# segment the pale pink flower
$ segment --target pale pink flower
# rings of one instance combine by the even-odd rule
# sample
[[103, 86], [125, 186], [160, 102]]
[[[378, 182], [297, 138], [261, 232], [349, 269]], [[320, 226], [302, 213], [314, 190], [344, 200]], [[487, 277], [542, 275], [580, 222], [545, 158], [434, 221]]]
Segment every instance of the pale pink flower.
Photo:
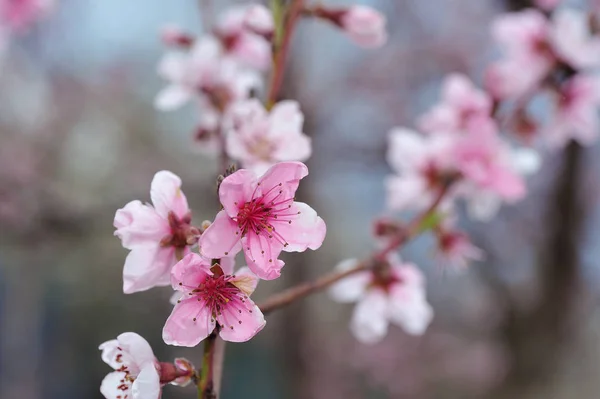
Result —
[[438, 256], [444, 264], [458, 270], [465, 270], [472, 261], [482, 261], [485, 257], [484, 252], [473, 244], [467, 234], [455, 228], [456, 218], [453, 214], [446, 217], [434, 231], [437, 239], [438, 251]]
[[[334, 284], [329, 291], [335, 301], [350, 303], [357, 302], [352, 318], [350, 327], [352, 332], [359, 341], [368, 344], [376, 343], [385, 337], [390, 323], [400, 326], [410, 335], [422, 335], [432, 320], [433, 310], [426, 300], [425, 293], [425, 284], [423, 276], [419, 269], [413, 264], [401, 262], [398, 257], [390, 257], [388, 263], [376, 269], [354, 273]], [[343, 271], [356, 267], [359, 262], [355, 259], [350, 259], [340, 263], [335, 269]]]
[[267, 68], [271, 62], [271, 43], [265, 38], [271, 36], [274, 28], [274, 23], [272, 14], [265, 6], [256, 4], [256, 5], [231, 7], [218, 19], [215, 29], [216, 34], [223, 44], [227, 53], [237, 60], [251, 67], [263, 70]]
[[259, 279], [246, 268], [242, 268], [233, 275], [233, 267], [229, 270], [225, 267], [219, 265], [211, 266], [211, 261], [192, 252], [176, 264], [172, 271], [171, 279], [173, 288], [182, 293], [182, 297], [176, 305], [166, 322], [163, 331], [163, 339], [168, 345], [186, 346], [190, 347], [195, 346], [209, 335], [219, 326], [219, 335], [223, 340], [233, 342], [244, 342], [255, 336], [266, 324], [263, 314], [249, 297], [256, 287]]
[[132, 201], [116, 212], [114, 221], [115, 235], [120, 238], [124, 247], [131, 250], [126, 259], [123, 274], [123, 289], [125, 293], [131, 293], [146, 290], [155, 286], [162, 286], [169, 285], [171, 268], [176, 262], [176, 256], [182, 256], [189, 251], [189, 246], [197, 241], [199, 231], [190, 225], [191, 215], [186, 198], [181, 189], [181, 181], [179, 177], [168, 171], [159, 171], [152, 179], [150, 194], [153, 205], [143, 204], [139, 200]]
[[562, 1], [563, 0], [534, 0], [534, 4], [538, 7], [545, 10], [550, 11], [557, 7]]
[[565, 82], [560, 89], [550, 123], [545, 127], [544, 132], [550, 146], [555, 148], [564, 146], [572, 139], [583, 145], [592, 145], [598, 138], [598, 130], [600, 126], [598, 118], [598, 108], [600, 104], [600, 85], [597, 77], [579, 74]]
[[138, 334], [131, 332], [127, 332], [118, 336], [116, 340], [108, 341], [100, 345], [99, 349], [102, 350], [102, 360], [112, 367], [115, 371], [107, 375], [102, 382], [100, 390], [106, 399], [159, 399], [161, 395], [160, 366], [148, 342]]
[[254, 72], [243, 68], [234, 60], [225, 56], [222, 46], [214, 37], [205, 36], [195, 41], [192, 47], [186, 52], [175, 51], [167, 53], [159, 63], [158, 72], [160, 76], [169, 81], [169, 85], [158, 94], [155, 100], [155, 105], [157, 109], [165, 111], [176, 109], [195, 98], [200, 100], [204, 107], [210, 107], [222, 112], [233, 102], [247, 98], [253, 89], [257, 88], [260, 84], [260, 77]]
[[503, 51], [505, 58], [490, 67], [486, 74], [486, 87], [495, 97], [501, 99], [519, 97], [537, 85], [550, 71], [556, 60], [549, 41], [550, 24], [546, 17], [539, 11], [532, 9], [523, 11], [504, 14], [498, 17], [492, 25], [492, 35]]
[[454, 162], [462, 177], [457, 185], [455, 193], [468, 200], [468, 209], [471, 216], [481, 220], [488, 220], [496, 213], [503, 202], [513, 203], [523, 198], [526, 193], [525, 176], [534, 172], [539, 168], [540, 162], [539, 154], [534, 150], [526, 148], [513, 148], [499, 136], [494, 122], [486, 118], [472, 121], [469, 128], [456, 142], [453, 150]]
[[4, 29], [17, 33], [25, 31], [34, 23], [41, 18], [48, 14], [54, 6], [55, 0], [0, 0], [0, 26]]
[[436, 133], [440, 132], [453, 133], [463, 130], [470, 119], [474, 117], [486, 116], [490, 116], [492, 105], [492, 100], [486, 93], [476, 88], [469, 78], [464, 75], [455, 73], [450, 75], [445, 78], [442, 87], [441, 102], [435, 106], [420, 118], [417, 124], [422, 131], [429, 133]]
[[165, 25], [161, 30], [160, 35], [161, 39], [167, 46], [179, 48], [187, 49], [192, 46], [195, 40], [194, 36], [188, 32], [182, 29], [176, 25]]
[[348, 36], [357, 44], [363, 47], [381, 47], [387, 42], [386, 21], [385, 16], [376, 10], [370, 7], [361, 5], [354, 5], [341, 12], [339, 17], [336, 21]]
[[309, 173], [307, 167], [301, 162], [282, 162], [274, 165], [263, 175], [259, 178], [250, 170], [242, 169], [225, 178], [219, 187], [219, 197], [224, 210], [220, 211], [211, 225], [202, 235], [200, 241], [200, 251], [206, 258], [217, 258], [234, 255], [243, 249], [248, 266], [261, 279], [270, 280], [278, 277], [284, 264], [278, 257], [282, 250], [289, 252], [301, 252], [309, 248], [315, 250], [321, 246], [326, 233], [325, 223], [309, 205], [293, 200], [300, 181]]
[[569, 8], [564, 8], [556, 11], [553, 15], [553, 24], [551, 32], [551, 38], [554, 50], [559, 58], [571, 66], [576, 69], [595, 68], [600, 66], [600, 37], [592, 34], [588, 14], [580, 10]]
[[227, 152], [230, 157], [241, 162], [242, 167], [250, 169], [260, 175], [277, 162], [284, 161], [304, 161], [310, 157], [311, 151], [311, 139], [302, 132], [304, 117], [297, 102], [289, 100], [279, 102], [269, 112], [265, 109], [261, 102], [255, 99], [250, 99], [236, 104], [231, 107], [226, 118], [226, 134]]
[[390, 210], [422, 209], [430, 205], [438, 194], [443, 188], [447, 180], [456, 174], [451, 161], [454, 138], [448, 135], [433, 135], [425, 136], [405, 128], [395, 128], [390, 132], [387, 159], [395, 174], [386, 178], [385, 183], [387, 191], [387, 205]]

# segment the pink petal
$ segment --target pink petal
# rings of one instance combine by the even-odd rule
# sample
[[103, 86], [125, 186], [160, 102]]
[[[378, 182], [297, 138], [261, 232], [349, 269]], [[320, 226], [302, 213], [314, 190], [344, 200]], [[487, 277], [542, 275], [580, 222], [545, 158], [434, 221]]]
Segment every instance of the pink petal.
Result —
[[150, 194], [154, 206], [158, 214], [167, 219], [169, 211], [172, 211], [180, 218], [189, 213], [189, 209], [186, 197], [181, 190], [181, 179], [176, 175], [168, 171], [158, 171], [152, 180]]
[[235, 276], [230, 282], [240, 289], [245, 295], [249, 296], [253, 293], [256, 288], [258, 284], [259, 280], [255, 274], [247, 267], [241, 267], [235, 274]]
[[387, 193], [387, 207], [392, 210], [420, 209], [431, 203], [432, 199], [432, 191], [427, 189], [427, 182], [419, 175], [406, 173], [401, 176], [387, 176], [384, 181]]
[[277, 148], [273, 154], [273, 158], [280, 161], [305, 161], [311, 156], [312, 148], [310, 138], [302, 133], [298, 134], [293, 134], [284, 139], [286, 141]]
[[182, 301], [175, 306], [171, 314], [167, 320], [163, 329], [163, 339], [166, 344], [170, 345], [191, 347], [195, 346], [208, 336], [215, 329], [215, 321], [212, 317], [211, 311], [204, 302], [200, 302], [195, 298], [191, 298]]
[[234, 271], [235, 265], [235, 257], [221, 257], [219, 261], [221, 268], [226, 275], [232, 275]]
[[[362, 272], [358, 272], [344, 278], [331, 286], [328, 292], [335, 301], [344, 303], [347, 302], [356, 302], [366, 293], [368, 286], [372, 279], [372, 272], [364, 271]], [[336, 270], [342, 272], [356, 267], [360, 262], [356, 259], [348, 259], [336, 265]]]
[[123, 291], [127, 294], [146, 290], [156, 286], [162, 286], [169, 285], [171, 268], [176, 262], [175, 255], [175, 251], [173, 247], [160, 247], [158, 244], [154, 246], [144, 246], [134, 248], [129, 254], [126, 259], [123, 274]]
[[499, 167], [495, 168], [490, 177], [492, 180], [492, 189], [507, 200], [512, 200], [512, 201], [520, 199], [524, 197], [526, 193], [526, 188], [525, 183], [522, 177], [507, 169]]
[[387, 155], [387, 160], [391, 167], [397, 172], [403, 172], [413, 170], [421, 164], [427, 153], [427, 142], [423, 135], [411, 130], [403, 128], [396, 128], [389, 132], [389, 143]]
[[287, 212], [297, 215], [291, 219], [291, 223], [287, 220], [276, 219], [272, 221], [277, 233], [281, 235], [286, 241], [288, 245], [282, 249], [287, 252], [303, 252], [308, 248], [315, 250], [321, 246], [324, 240], [326, 233], [326, 226], [324, 220], [317, 215], [315, 210], [305, 203], [295, 201]]
[[373, 289], [369, 291], [357, 305], [354, 311], [351, 322], [351, 330], [357, 339], [362, 342], [368, 344], [372, 344], [378, 342], [386, 335], [388, 328], [388, 323], [387, 312], [388, 302], [386, 294], [381, 290], [377, 289]]
[[293, 197], [299, 185], [301, 179], [308, 175], [308, 168], [302, 162], [280, 162], [271, 167], [259, 180], [261, 193], [265, 194], [275, 187], [281, 184], [280, 188], [283, 192], [279, 198], [282, 200]]
[[262, 234], [257, 235], [254, 231], [248, 231], [246, 235], [242, 238], [242, 244], [246, 260], [249, 267], [259, 278], [266, 280], [271, 280], [279, 277], [281, 268], [284, 266], [284, 261], [277, 259], [283, 248], [283, 243], [273, 238], [269, 238]]
[[170, 233], [170, 229], [167, 221], [160, 217], [152, 207], [147, 205], [144, 205], [138, 200], [130, 202], [115, 213], [114, 224], [116, 230], [114, 234], [122, 240], [122, 245], [126, 248], [131, 249], [135, 246], [153, 244], [159, 243], [162, 238]]
[[207, 258], [214, 259], [226, 256], [233, 256], [241, 250], [240, 236], [237, 224], [227, 214], [224, 210], [218, 213], [214, 221], [209, 227], [201, 236], [199, 242], [201, 254]]
[[220, 315], [217, 315], [217, 319], [222, 328], [219, 334], [223, 340], [231, 342], [244, 342], [250, 339], [263, 329], [266, 323], [264, 316], [260, 310], [250, 298], [245, 298], [243, 303], [239, 298], [235, 298], [227, 304]]
[[211, 266], [210, 261], [195, 253], [189, 253], [171, 269], [171, 282], [173, 289], [187, 293], [192, 291], [202, 284], [207, 277], [213, 274], [210, 270]]
[[226, 177], [221, 183], [219, 190], [219, 197], [224, 209], [231, 218], [237, 216], [240, 206], [252, 199], [252, 195], [256, 187], [256, 177], [253, 172], [246, 169], [241, 169]]
[[401, 326], [406, 332], [412, 335], [422, 335], [430, 323], [433, 317], [433, 312], [431, 306], [426, 302], [424, 290], [422, 286], [416, 286], [401, 284], [394, 284], [390, 290], [389, 307], [388, 309], [390, 320], [394, 323]]
[[161, 391], [160, 376], [154, 364], [155, 363], [148, 363], [142, 369], [133, 383], [131, 388], [133, 399], [159, 399], [161, 395]]
[[126, 375], [124, 372], [112, 372], [107, 375], [103, 380], [101, 384], [100, 391], [106, 399], [121, 399], [130, 392], [129, 388], [125, 391], [117, 388], [123, 385], [128, 386], [128, 383], [123, 383], [121, 382]]

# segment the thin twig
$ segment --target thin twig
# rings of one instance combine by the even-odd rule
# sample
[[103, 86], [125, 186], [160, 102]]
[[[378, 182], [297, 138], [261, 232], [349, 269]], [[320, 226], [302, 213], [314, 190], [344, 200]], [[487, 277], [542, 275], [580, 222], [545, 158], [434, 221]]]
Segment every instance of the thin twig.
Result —
[[423, 222], [433, 214], [449, 190], [451, 182], [442, 188], [430, 206], [412, 221], [406, 229], [397, 233], [390, 241], [387, 246], [377, 252], [368, 259], [360, 262], [358, 265], [351, 269], [343, 271], [336, 271], [321, 277], [314, 281], [301, 284], [274, 295], [258, 306], [265, 315], [277, 309], [288, 305], [313, 293], [318, 292], [327, 288], [338, 281], [355, 273], [369, 269], [376, 263], [384, 260], [389, 253], [397, 249], [411, 239], [420, 234], [423, 230]]
[[215, 361], [214, 363], [215, 355], [215, 349], [218, 332], [216, 328], [204, 341], [204, 345], [202, 367], [200, 371], [200, 375], [198, 385], [198, 399], [216, 399], [217, 395], [214, 389], [214, 375]]
[[279, 43], [275, 34], [276, 38], [274, 43], [273, 66], [270, 85], [265, 107], [269, 109], [274, 105], [277, 100], [283, 81], [287, 57], [288, 55], [292, 37], [295, 30], [295, 26], [303, 8], [304, 0], [292, 0], [284, 19], [283, 37]]

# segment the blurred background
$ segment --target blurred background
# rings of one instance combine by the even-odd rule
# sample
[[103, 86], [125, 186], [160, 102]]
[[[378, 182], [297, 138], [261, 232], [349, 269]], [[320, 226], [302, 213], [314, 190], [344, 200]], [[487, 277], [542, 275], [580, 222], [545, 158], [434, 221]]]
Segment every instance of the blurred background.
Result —
[[[0, 399], [102, 398], [98, 388], [109, 367], [100, 360], [99, 344], [125, 331], [135, 331], [149, 340], [161, 361], [183, 355], [199, 365], [202, 350], [167, 347], [161, 340], [161, 329], [171, 309], [169, 287], [131, 295], [122, 294], [122, 268], [127, 252], [113, 235], [113, 212], [132, 199], [149, 200], [149, 184], [155, 172], [166, 168], [181, 176], [196, 222], [212, 218], [218, 208], [215, 195], [216, 161], [201, 154], [192, 142], [197, 110], [190, 106], [174, 113], [157, 113], [151, 104], [162, 83], [156, 75], [156, 65], [164, 51], [159, 39], [159, 28], [171, 22], [200, 34], [203, 26], [197, 0], [57, 0], [57, 7], [27, 33], [13, 37], [0, 62]], [[418, 239], [403, 250], [403, 258], [416, 262], [428, 275], [428, 297], [437, 315], [424, 337], [410, 337], [394, 326], [384, 341], [374, 346], [360, 345], [347, 329], [352, 306], [334, 303], [323, 293], [269, 316], [266, 329], [248, 344], [228, 344], [222, 398], [543, 398], [598, 397], [600, 390], [600, 314], [597, 306], [600, 293], [600, 205], [598, 147], [582, 149], [572, 144], [563, 152], [546, 157], [542, 171], [530, 180], [531, 195], [517, 206], [505, 207], [493, 223], [463, 223], [477, 244], [489, 254], [486, 261], [472, 266], [465, 274], [444, 273], [435, 262], [428, 237]], [[447, 72], [464, 72], [480, 83], [484, 65], [495, 55], [488, 30], [491, 20], [503, 11], [529, 6], [527, 0], [361, 0], [387, 14], [391, 41], [382, 49], [362, 51], [330, 27], [316, 21], [303, 21], [295, 39], [283, 97], [298, 99], [307, 117], [305, 132], [313, 138], [314, 151], [299, 199], [311, 203], [328, 224], [328, 235], [320, 251], [289, 257], [281, 280], [260, 284], [255, 299], [327, 272], [344, 258], [365, 256], [374, 246], [370, 234], [372, 218], [383, 215], [384, 194], [382, 180], [389, 171], [384, 158], [387, 131], [394, 125], [408, 125], [437, 99], [440, 81]], [[166, 387], [163, 398], [194, 398], [194, 388]], [[233, 2], [213, 0], [213, 14]], [[326, 4], [351, 4], [330, 0]]]

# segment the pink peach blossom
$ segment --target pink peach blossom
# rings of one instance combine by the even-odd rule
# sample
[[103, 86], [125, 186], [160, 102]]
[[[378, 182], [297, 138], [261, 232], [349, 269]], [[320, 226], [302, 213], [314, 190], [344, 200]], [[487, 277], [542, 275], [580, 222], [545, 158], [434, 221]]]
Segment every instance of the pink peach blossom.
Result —
[[557, 7], [562, 1], [563, 0], [534, 0], [534, 4], [538, 7], [545, 10], [550, 11]]
[[550, 123], [545, 127], [544, 132], [550, 146], [554, 148], [565, 146], [572, 139], [583, 145], [590, 145], [596, 142], [600, 126], [598, 118], [598, 109], [600, 105], [600, 87], [598, 77], [580, 74], [575, 76], [564, 83], [560, 89]]
[[102, 360], [112, 367], [115, 371], [107, 375], [102, 382], [100, 390], [106, 399], [159, 399], [161, 395], [160, 370], [159, 364], [153, 353], [152, 349], [146, 340], [136, 333], [128, 332], [118, 336], [116, 340], [108, 341], [100, 345], [99, 349], [102, 350]]
[[351, 39], [357, 44], [363, 47], [381, 47], [387, 42], [386, 21], [385, 16], [371, 7], [360, 5], [353, 5], [342, 12], [338, 22], [340, 26]]
[[234, 104], [226, 117], [227, 151], [230, 157], [241, 162], [242, 167], [250, 169], [260, 175], [278, 161], [305, 161], [311, 154], [311, 139], [302, 132], [304, 117], [296, 101], [282, 101], [278, 103], [268, 112], [256, 98]]
[[454, 269], [465, 270], [472, 261], [482, 261], [485, 257], [484, 252], [473, 244], [467, 234], [455, 228], [456, 218], [454, 215], [448, 215], [435, 230], [435, 234], [437, 239], [438, 249], [438, 256], [443, 264], [447, 265]]
[[452, 154], [454, 137], [447, 135], [433, 135], [425, 136], [411, 130], [403, 128], [395, 128], [390, 132], [387, 159], [395, 174], [386, 178], [385, 183], [387, 191], [387, 205], [390, 210], [422, 209], [430, 205], [443, 187], [447, 178], [457, 174], [452, 163]]
[[210, 259], [206, 259], [194, 253], [190, 253], [174, 266], [171, 277], [172, 286], [175, 290], [179, 291], [182, 295], [165, 324], [163, 331], [163, 339], [168, 345], [187, 346], [195, 346], [213, 332], [218, 324], [220, 337], [224, 340], [232, 342], [244, 342], [255, 336], [266, 324], [263, 314], [249, 297], [257, 286], [258, 278], [247, 268], [243, 268], [233, 275], [233, 268], [223, 267], [219, 265], [211, 266]]
[[234, 60], [225, 56], [224, 51], [218, 40], [210, 36], [204, 36], [194, 42], [193, 46], [187, 52], [175, 51], [167, 53], [159, 63], [158, 74], [169, 82], [169, 85], [160, 92], [155, 99], [155, 107], [160, 110], [167, 111], [177, 109], [194, 98], [201, 100], [204, 106], [216, 109], [222, 113], [231, 103], [248, 97], [252, 90], [260, 86], [260, 78], [256, 73], [242, 67]]
[[131, 251], [127, 257], [123, 273], [123, 289], [125, 293], [131, 293], [146, 290], [155, 286], [162, 286], [169, 285], [171, 268], [176, 262], [176, 256], [182, 256], [189, 251], [189, 245], [197, 241], [198, 230], [190, 226], [191, 216], [186, 198], [181, 189], [181, 181], [179, 177], [168, 171], [159, 171], [152, 179], [150, 194], [153, 205], [143, 204], [137, 200], [129, 202], [126, 206], [116, 211], [114, 221], [115, 235], [121, 239], [123, 246]]
[[294, 195], [299, 185], [300, 180], [308, 174], [308, 168], [301, 162], [280, 162], [268, 169], [266, 173], [259, 178], [250, 170], [242, 169], [225, 178], [219, 187], [219, 197], [224, 209], [218, 213], [214, 221], [202, 235], [200, 241], [200, 251], [206, 258], [217, 258], [234, 255], [243, 249], [248, 266], [261, 279], [270, 280], [279, 277], [280, 271], [284, 264], [278, 257], [281, 251], [294, 252], [301, 252], [309, 248], [315, 250], [321, 246], [326, 233], [325, 223], [309, 205], [294, 201]]
[[55, 0], [0, 0], [0, 25], [3, 29], [7, 29], [12, 32], [22, 32], [28, 29], [35, 22], [46, 15], [55, 5]]
[[588, 14], [580, 10], [569, 8], [563, 8], [556, 11], [553, 15], [553, 24], [550, 37], [552, 42], [553, 47], [559, 58], [571, 66], [576, 69], [595, 68], [600, 67], [600, 37], [596, 35], [592, 34]]
[[[334, 284], [330, 289], [330, 293], [333, 299], [340, 302], [357, 302], [351, 321], [351, 331], [359, 341], [368, 344], [376, 343], [385, 337], [390, 322], [400, 326], [410, 335], [422, 335], [433, 318], [433, 310], [426, 300], [424, 278], [419, 269], [413, 264], [401, 262], [398, 257], [390, 257], [386, 265], [382, 266], [382, 270], [376, 269], [355, 273]], [[340, 263], [336, 269], [340, 271], [349, 270], [357, 265], [358, 261], [353, 258]]]
[[501, 48], [505, 58], [492, 65], [486, 73], [486, 87], [495, 98], [499, 99], [519, 97], [533, 88], [549, 73], [556, 60], [549, 41], [550, 24], [546, 17], [539, 11], [532, 9], [523, 11], [504, 14], [495, 20], [492, 26], [492, 35]]
[[229, 8], [219, 19], [215, 28], [216, 35], [219, 37], [224, 46], [226, 52], [235, 59], [251, 67], [263, 70], [267, 68], [271, 62], [271, 43], [265, 38], [271, 36], [274, 28], [272, 13], [263, 5], [254, 4], [247, 6], [246, 5]]
[[455, 73], [450, 75], [445, 78], [442, 87], [441, 102], [435, 106], [420, 118], [417, 124], [420, 129], [427, 133], [444, 132], [451, 133], [460, 131], [464, 129], [469, 119], [473, 117], [484, 116], [489, 117], [491, 112], [492, 104], [492, 100], [485, 92], [478, 90], [470, 80], [464, 75]]

